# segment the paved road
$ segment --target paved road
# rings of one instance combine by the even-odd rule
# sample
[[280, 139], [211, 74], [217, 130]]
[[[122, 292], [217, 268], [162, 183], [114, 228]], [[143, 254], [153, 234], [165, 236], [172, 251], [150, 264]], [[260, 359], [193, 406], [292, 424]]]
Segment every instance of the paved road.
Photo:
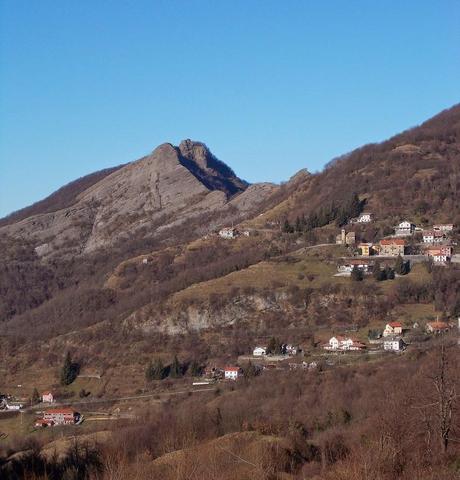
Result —
[[[196, 393], [201, 392], [214, 391], [216, 387], [196, 388], [193, 387], [186, 390], [182, 390], [170, 392], [160, 392], [128, 396], [82, 400], [78, 402], [69, 401], [67, 402], [58, 402], [46, 405], [51, 407], [64, 406], [71, 404], [73, 406], [83, 406], [96, 404], [111, 403], [149, 398], [156, 397], [180, 395], [188, 394], [191, 392]], [[31, 410], [40, 410], [44, 409], [43, 403], [30, 407]], [[162, 401], [159, 398], [158, 401]]]

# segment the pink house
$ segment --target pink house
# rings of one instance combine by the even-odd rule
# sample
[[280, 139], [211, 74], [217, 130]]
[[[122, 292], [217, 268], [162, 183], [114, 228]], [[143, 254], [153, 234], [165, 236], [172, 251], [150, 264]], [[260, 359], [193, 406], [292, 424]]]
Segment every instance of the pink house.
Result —
[[44, 392], [42, 395], [42, 402], [49, 403], [54, 403], [55, 399], [54, 398], [54, 394], [53, 396], [52, 392]]

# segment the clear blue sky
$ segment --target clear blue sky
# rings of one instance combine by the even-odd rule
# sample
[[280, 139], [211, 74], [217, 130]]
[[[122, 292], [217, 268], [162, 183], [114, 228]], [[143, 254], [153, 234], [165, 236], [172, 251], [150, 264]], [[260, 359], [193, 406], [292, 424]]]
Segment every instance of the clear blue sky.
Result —
[[93, 171], [139, 158], [164, 141], [177, 144], [183, 137], [205, 141], [214, 153], [248, 181], [284, 181], [302, 167], [316, 172], [330, 159], [365, 143], [380, 141], [460, 101], [460, 2], [438, 0], [372, 1], [282, 0], [150, 0], [122, 1], [0, 0], [0, 217], [44, 197], [67, 182]]

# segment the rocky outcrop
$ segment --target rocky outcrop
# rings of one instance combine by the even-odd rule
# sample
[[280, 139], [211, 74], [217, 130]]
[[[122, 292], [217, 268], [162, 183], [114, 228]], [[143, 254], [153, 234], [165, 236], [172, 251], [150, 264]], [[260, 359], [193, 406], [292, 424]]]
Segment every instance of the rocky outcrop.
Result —
[[[37, 254], [42, 256], [89, 253], [130, 239], [137, 232], [143, 231], [150, 237], [161, 235], [189, 220], [214, 212], [222, 212], [221, 221], [225, 222], [226, 214], [231, 212], [233, 221], [238, 212], [247, 213], [277, 187], [251, 186], [247, 195], [243, 196], [249, 185], [237, 177], [229, 167], [215, 157], [203, 143], [184, 140], [177, 148], [168, 143], [160, 145], [149, 155], [113, 171], [77, 194], [72, 205], [56, 211], [37, 214], [0, 228], [0, 233], [33, 241]], [[255, 189], [257, 194], [251, 194]]]

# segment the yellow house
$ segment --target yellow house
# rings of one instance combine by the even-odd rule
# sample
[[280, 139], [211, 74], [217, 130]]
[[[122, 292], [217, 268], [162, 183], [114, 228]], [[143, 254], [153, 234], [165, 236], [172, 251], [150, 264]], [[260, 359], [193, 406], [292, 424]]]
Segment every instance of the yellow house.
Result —
[[370, 256], [372, 253], [372, 243], [360, 243], [357, 248], [361, 250], [361, 255], [364, 256]]

